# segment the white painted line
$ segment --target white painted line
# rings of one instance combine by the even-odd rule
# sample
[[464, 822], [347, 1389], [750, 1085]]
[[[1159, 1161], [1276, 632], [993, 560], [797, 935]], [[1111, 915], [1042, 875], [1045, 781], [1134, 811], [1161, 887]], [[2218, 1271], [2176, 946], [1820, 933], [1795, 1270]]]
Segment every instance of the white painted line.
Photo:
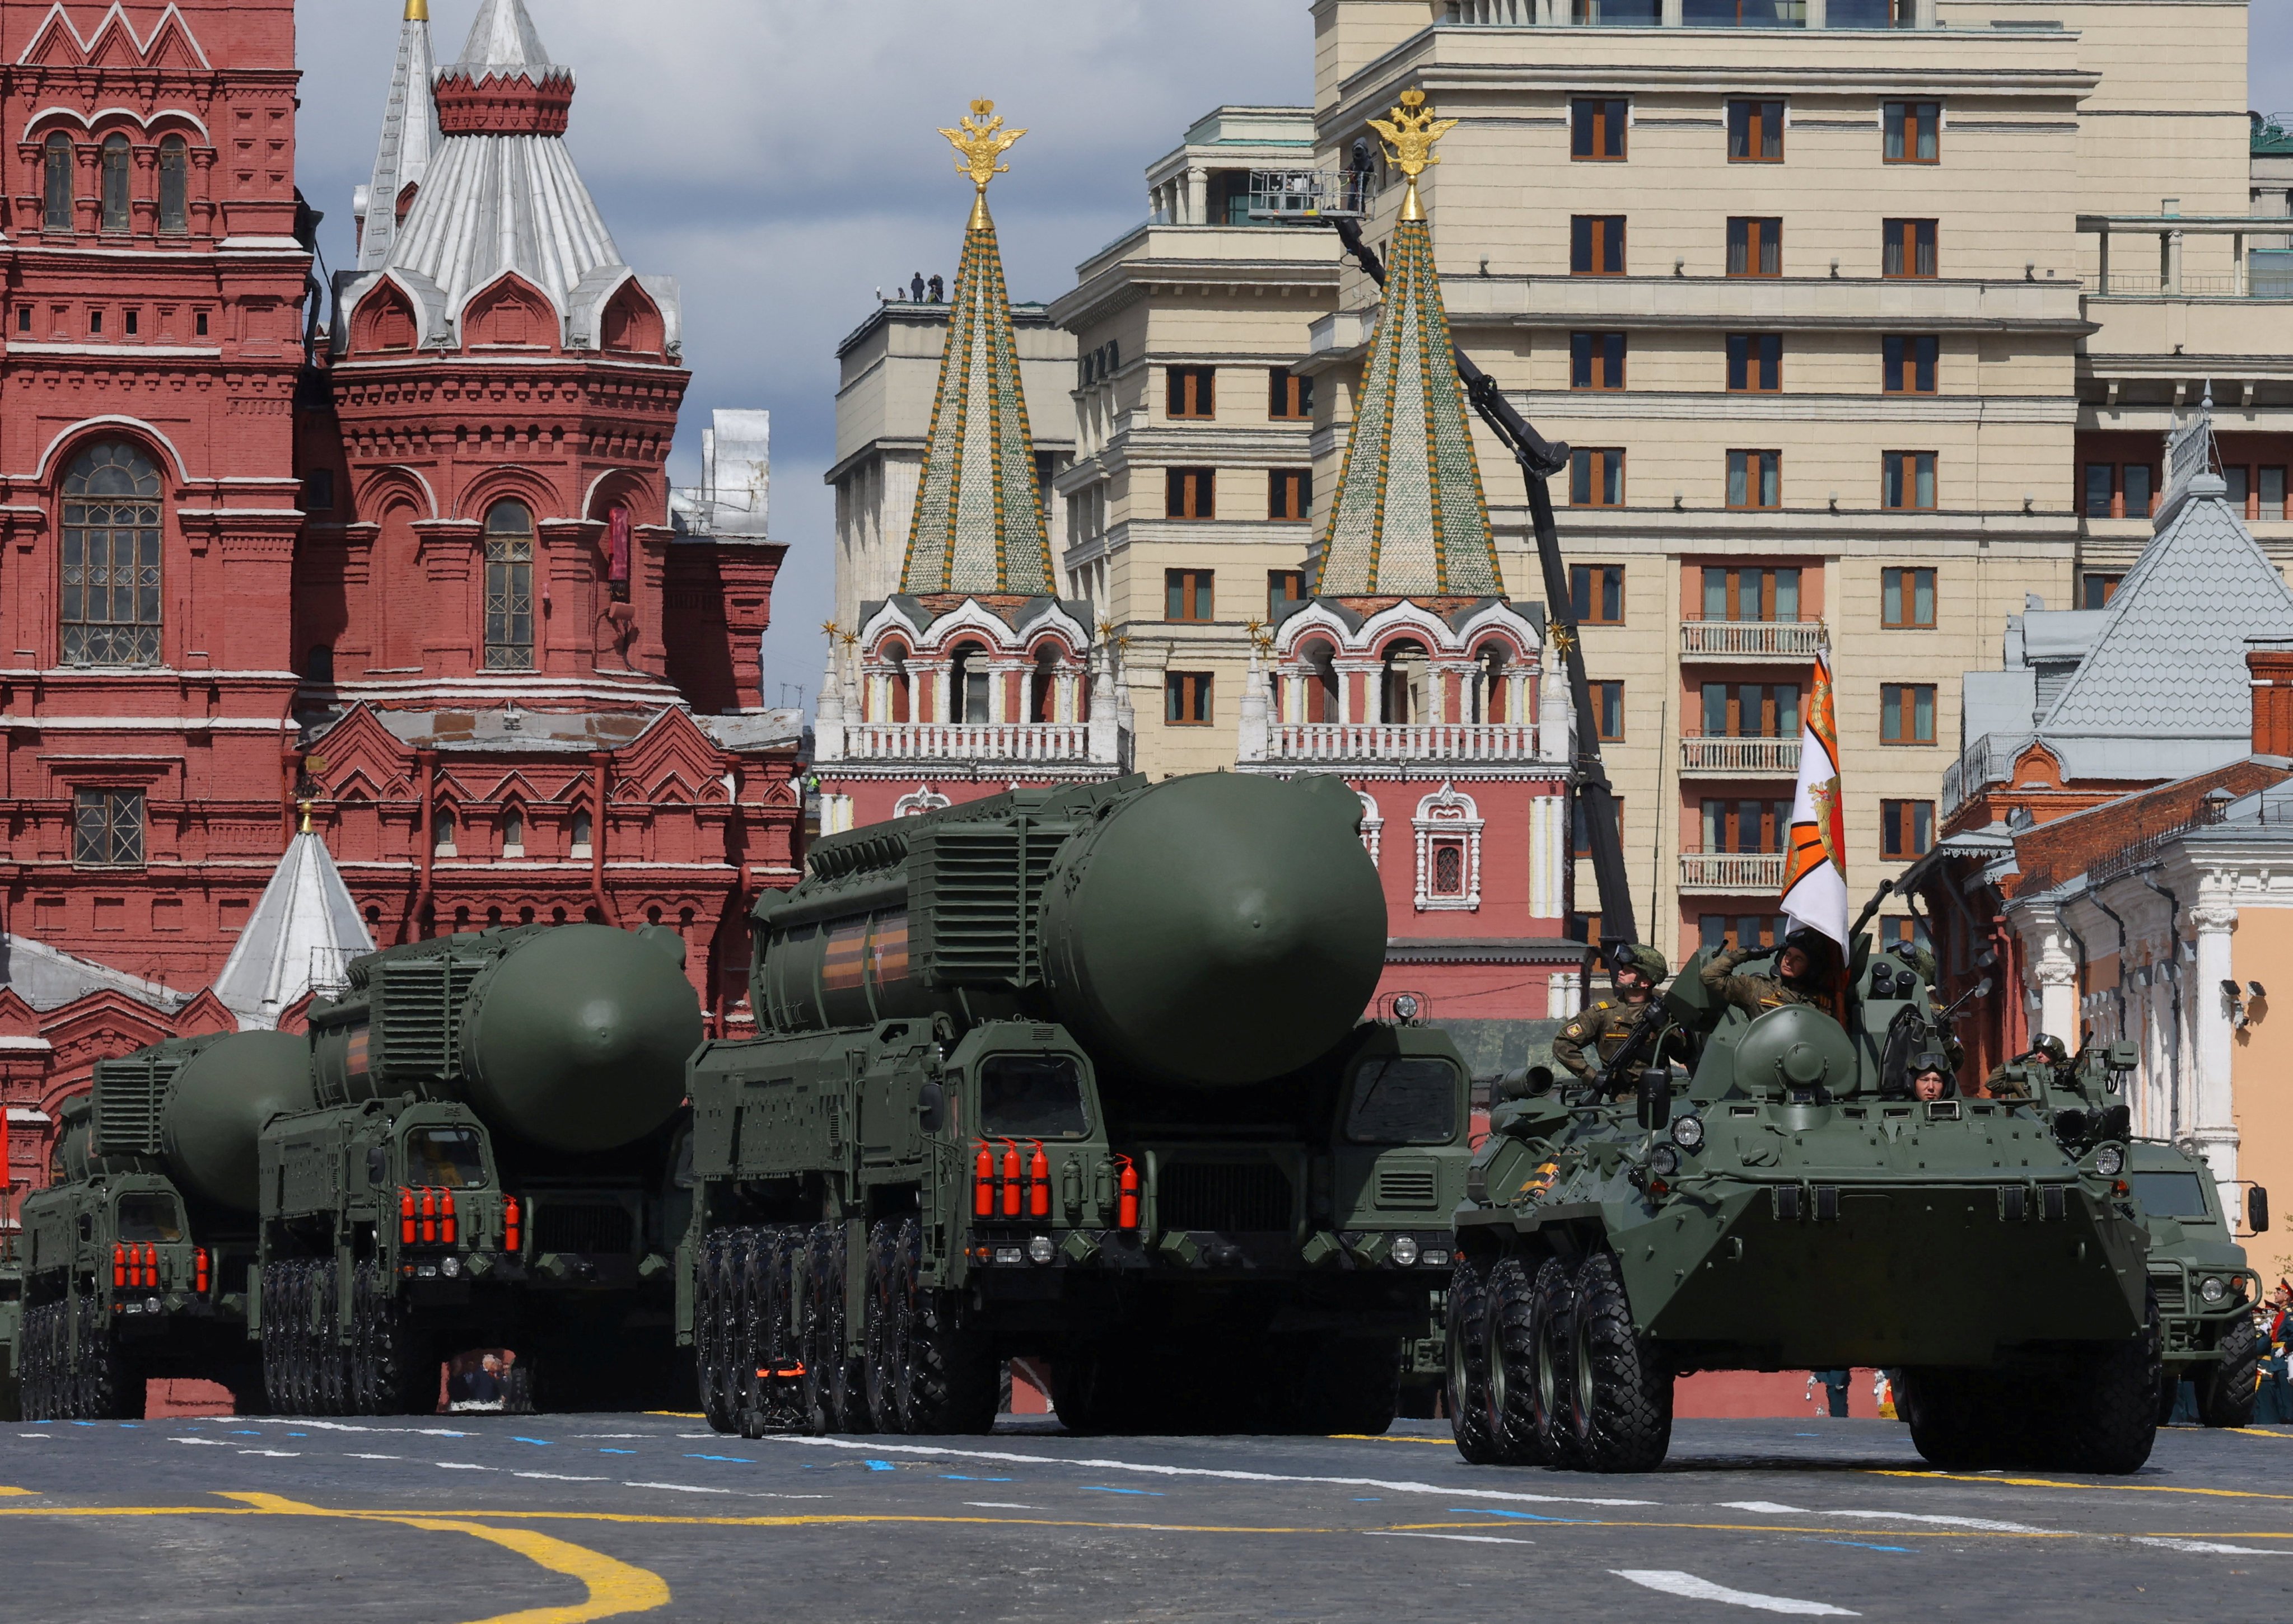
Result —
[[244, 1456], [247, 1455], [277, 1458], [299, 1458], [301, 1451], [286, 1451], [255, 1449], [240, 1449], [238, 1452]]
[[586, 1476], [541, 1472], [516, 1472], [512, 1475], [520, 1478], [566, 1482], [590, 1483], [610, 1481], [603, 1476]]
[[2127, 1537], [2130, 1543], [2196, 1554], [2225, 1554], [2284, 1555], [2288, 1552], [2192, 1539], [2164, 1537]]
[[667, 1483], [628, 1482], [623, 1486], [634, 1488], [730, 1495], [736, 1491], [728, 1489], [714, 1487]]
[[45, 1440], [53, 1439], [53, 1434], [39, 1433], [20, 1433], [15, 1435], [20, 1438]]
[[404, 1458], [396, 1455], [372, 1453], [349, 1452], [345, 1458], [370, 1460], [399, 1460]]
[[1722, 1508], [1764, 1514], [1848, 1518], [1893, 1523], [1924, 1523], [2001, 1532], [2043, 1533], [2055, 1531], [2011, 1522], [1939, 1515], [1866, 1509], [1826, 1508], [1819, 1510], [1765, 1501], [1722, 1502]]
[[495, 1470], [499, 1469], [472, 1463], [442, 1462], [432, 1463], [441, 1469]]
[[361, 1425], [304, 1418], [239, 1417], [255, 1426], [285, 1426], [299, 1430], [313, 1430], [345, 1433], [379, 1434], [460, 1438], [474, 1435], [466, 1432], [443, 1429]]
[[1476, 1543], [1532, 1546], [1536, 1542], [1532, 1540], [1495, 1536], [1433, 1533], [1395, 1531], [1364, 1531], [1371, 1537], [1408, 1538]]
[[1041, 1509], [1026, 1504], [1007, 1502], [968, 1501], [963, 1503], [969, 1507], [988, 1508], [1036, 1510]]
[[1612, 1574], [1644, 1588], [1690, 1599], [1716, 1602], [1779, 1613], [1814, 1616], [1863, 1616], [1857, 1612], [1823, 1603], [1769, 1596], [1729, 1588], [1684, 1571], [1649, 1570], [1611, 1570]]
[[225, 1440], [182, 1437], [174, 1437], [168, 1441], [182, 1444], [218, 1447], [232, 1447]]
[[954, 1449], [942, 1446], [897, 1445], [874, 1440], [853, 1441], [823, 1437], [774, 1435], [764, 1442], [788, 1445], [841, 1449], [873, 1455], [903, 1454], [1086, 1469], [1096, 1472], [1114, 1471], [1175, 1477], [1195, 1477], [1260, 1483], [1374, 1487], [1395, 1492], [1524, 1503], [1650, 1507], [1663, 1503], [1638, 1499], [1555, 1496], [1363, 1477], [1283, 1475], [1218, 1468], [1180, 1466], [1099, 1458], [1070, 1458], [1000, 1451]]

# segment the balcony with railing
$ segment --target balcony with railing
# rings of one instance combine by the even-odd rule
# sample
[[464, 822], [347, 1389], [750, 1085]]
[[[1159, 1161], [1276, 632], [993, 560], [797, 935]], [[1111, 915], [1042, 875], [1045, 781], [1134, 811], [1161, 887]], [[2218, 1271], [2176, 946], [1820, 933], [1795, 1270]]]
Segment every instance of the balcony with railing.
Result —
[[1992, 784], [2004, 783], [2012, 773], [2014, 760], [2036, 738], [2032, 733], [1987, 733], [1970, 742], [1943, 774], [1941, 814], [1947, 819], [1968, 801]]
[[1083, 763], [1092, 760], [1089, 723], [862, 723], [845, 725], [841, 756], [847, 760], [909, 761], [979, 760]]
[[1796, 777], [1802, 745], [1797, 733], [1788, 737], [1688, 736], [1681, 739], [1681, 772], [1684, 775], [1701, 777]]
[[1385, 761], [1528, 762], [1538, 760], [1538, 729], [1529, 723], [1273, 723], [1268, 727], [1266, 760], [1298, 762]]
[[1751, 620], [1689, 619], [1681, 624], [1681, 657], [1685, 660], [1738, 660], [1811, 659], [1823, 651], [1827, 639], [1827, 626], [1819, 620], [1754, 621]]
[[1684, 893], [1746, 894], [1778, 891], [1782, 884], [1784, 856], [1781, 852], [1688, 852], [1681, 853], [1679, 889]]

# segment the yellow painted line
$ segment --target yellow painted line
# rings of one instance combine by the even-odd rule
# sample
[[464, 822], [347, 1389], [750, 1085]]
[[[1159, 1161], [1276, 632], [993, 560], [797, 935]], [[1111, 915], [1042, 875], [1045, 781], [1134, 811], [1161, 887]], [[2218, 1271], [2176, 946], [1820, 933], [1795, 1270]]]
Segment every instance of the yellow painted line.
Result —
[[1348, 1441], [1365, 1441], [1394, 1443], [1428, 1444], [1454, 1448], [1454, 1442], [1453, 1438], [1424, 1437], [1410, 1435], [1361, 1434], [1328, 1434], [1333, 1440]]
[[17, 1497], [30, 1496], [42, 1492], [21, 1487], [0, 1486], [0, 1497]]
[[2242, 1428], [2233, 1428], [2221, 1429], [2238, 1435], [2258, 1436], [2277, 1439], [2293, 1439], [2293, 1433], [2282, 1432], [2255, 1426], [2248, 1426]]
[[2054, 1480], [1890, 1469], [1871, 1469], [1871, 1475], [1891, 1477], [1954, 1481], [2020, 1487], [2042, 1487], [2071, 1490], [2086, 1490], [2281, 1500], [2293, 1500], [2293, 1494], [2213, 1488], [2097, 1483], [2071, 1483]]
[[648, 1410], [641, 1412], [649, 1415], [675, 1418], [692, 1419], [706, 1419], [704, 1412], [685, 1412], [664, 1410]]

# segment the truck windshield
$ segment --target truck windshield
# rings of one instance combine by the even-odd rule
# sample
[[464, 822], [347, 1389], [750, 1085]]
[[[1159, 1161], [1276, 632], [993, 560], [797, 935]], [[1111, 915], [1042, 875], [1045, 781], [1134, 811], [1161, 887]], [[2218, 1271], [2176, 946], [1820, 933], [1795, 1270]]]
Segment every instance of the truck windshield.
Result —
[[120, 1240], [134, 1242], [176, 1242], [183, 1239], [178, 1207], [174, 1196], [162, 1193], [132, 1193], [120, 1196], [117, 1206], [117, 1229]]
[[980, 1130], [984, 1136], [1033, 1139], [1080, 1137], [1089, 1132], [1080, 1067], [1072, 1055], [1001, 1054], [984, 1059], [980, 1066]]
[[473, 1129], [455, 1127], [432, 1127], [411, 1130], [406, 1141], [409, 1184], [449, 1189], [465, 1189], [481, 1187], [488, 1181], [482, 1147], [479, 1135]]
[[1367, 1060], [1356, 1074], [1352, 1108], [1347, 1124], [1348, 1138], [1356, 1143], [1395, 1144], [1436, 1144], [1447, 1143], [1455, 1135], [1458, 1073], [1450, 1061], [1437, 1057], [1396, 1057]]
[[2150, 1216], [2207, 1219], [2212, 1216], [2206, 1201], [2200, 1176], [2194, 1172], [2134, 1172], [2127, 1175], [2133, 1194]]

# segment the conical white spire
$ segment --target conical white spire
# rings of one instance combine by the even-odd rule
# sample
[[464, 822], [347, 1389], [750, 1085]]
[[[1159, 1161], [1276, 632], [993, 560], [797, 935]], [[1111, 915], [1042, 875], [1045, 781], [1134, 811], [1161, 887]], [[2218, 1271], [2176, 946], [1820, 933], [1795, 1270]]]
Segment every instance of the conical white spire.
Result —
[[336, 986], [351, 959], [375, 949], [354, 901], [320, 836], [307, 829], [295, 836], [214, 985], [218, 998], [238, 1017], [242, 1030], [274, 1029], [280, 1014], [316, 986]]
[[490, 75], [503, 78], [523, 75], [536, 81], [551, 74], [570, 74], [570, 70], [551, 61], [523, 0], [485, 0], [474, 23], [460, 61], [450, 69], [479, 80]]
[[399, 217], [399, 200], [407, 187], [420, 185], [442, 138], [433, 90], [435, 68], [425, 0], [409, 0], [370, 184], [356, 201], [361, 225], [357, 267], [361, 271], [378, 270], [388, 262]]

